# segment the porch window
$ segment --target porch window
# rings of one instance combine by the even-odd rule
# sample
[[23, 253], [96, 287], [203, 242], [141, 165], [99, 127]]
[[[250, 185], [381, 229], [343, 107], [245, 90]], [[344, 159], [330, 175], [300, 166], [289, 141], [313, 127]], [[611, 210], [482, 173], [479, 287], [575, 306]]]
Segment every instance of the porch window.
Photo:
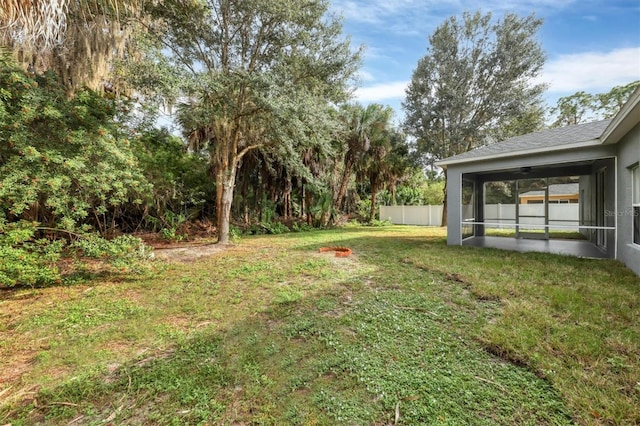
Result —
[[634, 244], [640, 245], [640, 166], [636, 165], [632, 170], [632, 201], [633, 235], [633, 240]]

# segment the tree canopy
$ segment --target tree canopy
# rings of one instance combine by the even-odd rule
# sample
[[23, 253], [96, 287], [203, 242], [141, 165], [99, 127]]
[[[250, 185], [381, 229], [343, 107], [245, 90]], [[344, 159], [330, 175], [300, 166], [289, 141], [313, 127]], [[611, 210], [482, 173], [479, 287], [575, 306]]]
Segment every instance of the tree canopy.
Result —
[[[418, 63], [406, 92], [406, 98], [402, 105], [406, 115], [404, 126], [407, 133], [415, 138], [416, 150], [421, 156], [425, 165], [431, 165], [436, 161], [490, 143], [507, 135], [527, 133], [541, 127], [543, 114], [541, 96], [546, 86], [532, 83], [542, 68], [544, 61], [544, 54], [535, 34], [543, 22], [532, 15], [525, 17], [507, 13], [502, 19], [494, 21], [491, 14], [465, 12], [461, 18], [451, 17], [438, 27], [430, 37], [427, 53]], [[446, 197], [442, 223], [446, 225]]]
[[551, 126], [556, 127], [583, 123], [585, 122], [605, 119], [613, 117], [622, 107], [637, 87], [640, 86], [640, 80], [614, 87], [608, 92], [596, 94], [592, 94], [582, 91], [577, 92], [572, 95], [559, 98], [555, 107], [550, 110], [551, 114], [555, 119]]
[[266, 149], [302, 169], [301, 151], [304, 146], [326, 142], [330, 139], [333, 120], [329, 105], [346, 100], [348, 93], [348, 83], [359, 62], [359, 56], [351, 50], [349, 42], [341, 37], [341, 22], [328, 16], [328, 1], [314, 0], [304, 3], [279, 0], [261, 0], [250, 2], [235, 0], [184, 1], [168, 0], [148, 8], [154, 24], [148, 28], [148, 33], [167, 61], [163, 63], [172, 71], [164, 75], [178, 75], [179, 92], [184, 100], [178, 111], [178, 118], [185, 135], [195, 149], [208, 149], [216, 187], [216, 207], [219, 242], [228, 242], [230, 215], [237, 171], [245, 156], [253, 150]]
[[494, 21], [491, 14], [471, 13], [467, 12], [461, 18], [451, 17], [438, 27], [430, 37], [427, 53], [418, 63], [406, 93], [406, 98], [402, 105], [406, 115], [404, 126], [408, 134], [416, 138], [416, 146], [426, 164], [467, 151], [501, 137], [505, 133], [527, 133], [542, 125], [541, 95], [546, 87], [531, 82], [539, 74], [544, 62], [544, 54], [535, 36], [543, 21], [533, 16], [521, 17], [514, 14], [507, 14], [501, 19]]
[[123, 106], [114, 100], [104, 98], [89, 89], [79, 92], [73, 99], [67, 99], [63, 87], [52, 73], [37, 76], [26, 73], [6, 54], [0, 54], [0, 156], [0, 217], [24, 219], [70, 230], [79, 229], [81, 225], [91, 224], [95, 229], [106, 232], [117, 215], [119, 207], [132, 202], [142, 203], [141, 194], [149, 189], [139, 169], [129, 141], [115, 117]]

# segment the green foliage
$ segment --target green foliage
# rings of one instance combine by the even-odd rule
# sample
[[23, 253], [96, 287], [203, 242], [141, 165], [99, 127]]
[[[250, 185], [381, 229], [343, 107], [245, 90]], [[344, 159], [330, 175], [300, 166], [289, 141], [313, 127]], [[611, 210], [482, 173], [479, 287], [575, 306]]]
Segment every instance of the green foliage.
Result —
[[362, 199], [358, 201], [357, 206], [357, 211], [358, 219], [360, 222], [368, 220], [371, 209], [371, 201], [370, 199], [366, 199], [362, 200]]
[[491, 181], [485, 183], [484, 194], [485, 192], [485, 203], [488, 204], [516, 204], [516, 181]]
[[22, 221], [7, 224], [4, 220], [0, 219], [0, 288], [4, 286], [51, 284], [61, 282], [61, 275], [56, 263], [59, 259], [61, 250], [64, 245], [63, 240], [52, 243], [45, 239], [33, 240], [36, 232], [36, 224], [29, 222]]
[[552, 127], [558, 127], [568, 125], [572, 125], [593, 120], [592, 112], [597, 109], [595, 97], [583, 91], [579, 91], [572, 95], [560, 98], [557, 103], [556, 107], [551, 109], [551, 113], [557, 115], [557, 119], [552, 125]]
[[581, 91], [569, 96], [559, 98], [555, 107], [551, 108], [551, 115], [555, 117], [555, 120], [551, 126], [555, 127], [578, 124], [586, 122], [611, 118], [619, 111], [629, 98], [636, 88], [640, 86], [640, 80], [625, 85], [613, 87], [609, 92], [597, 94], [591, 94]]
[[150, 254], [149, 249], [139, 238], [128, 235], [122, 235], [108, 241], [97, 234], [84, 234], [70, 244], [70, 248], [79, 250], [80, 256], [88, 258], [98, 259], [118, 268], [123, 268], [127, 270], [138, 266], [140, 262], [148, 259]]
[[262, 222], [257, 223], [250, 226], [246, 229], [245, 233], [249, 235], [255, 235], [274, 234], [272, 235], [287, 233], [291, 231], [287, 226], [280, 222], [275, 221], [271, 222], [262, 221]]
[[231, 223], [229, 232], [230, 234], [230, 241], [232, 242], [238, 242], [242, 234], [242, 229], [232, 224]]
[[292, 224], [291, 231], [294, 232], [309, 232], [314, 230], [316, 229], [312, 226], [305, 223], [299, 223], [295, 222]]
[[464, 152], [496, 139], [500, 139], [504, 133], [525, 133], [542, 123], [541, 96], [545, 86], [529, 84], [540, 73], [544, 60], [544, 54], [535, 34], [543, 22], [533, 16], [523, 17], [513, 14], [507, 14], [500, 20], [493, 22], [491, 14], [465, 12], [461, 19], [453, 16], [439, 26], [429, 38], [430, 46], [426, 56], [420, 60], [413, 74], [403, 106], [406, 113], [404, 125], [407, 133], [416, 138], [416, 147], [426, 164]]
[[422, 170], [416, 170], [397, 187], [394, 200], [391, 193], [385, 191], [380, 195], [381, 204], [390, 205], [405, 205], [409, 206], [416, 205], [442, 205], [444, 198], [444, 188], [445, 184], [444, 180], [440, 179], [427, 178]]
[[119, 108], [127, 107], [116, 101], [107, 99], [90, 90], [79, 91], [73, 98], [68, 98], [63, 88], [51, 74], [33, 75], [23, 72], [6, 54], [0, 54], [0, 210], [11, 220], [22, 218], [69, 230], [91, 224], [103, 233], [109, 231], [122, 206], [127, 203], [142, 203], [141, 194], [150, 189], [139, 170], [128, 139], [121, 137], [121, 126], [113, 119]]
[[290, 230], [287, 226], [282, 223], [278, 222], [262, 222], [261, 225], [267, 232], [269, 234], [281, 234], [290, 232]]
[[[201, 215], [207, 210], [213, 210], [206, 205], [206, 200], [214, 199], [214, 192], [207, 171], [207, 159], [199, 153], [189, 152], [181, 138], [172, 135], [165, 129], [149, 129], [142, 132], [141, 136], [132, 142], [132, 148], [145, 177], [153, 186], [151, 193], [147, 196], [147, 212], [144, 218], [146, 222], [153, 230], [175, 235], [178, 228], [189, 219]], [[132, 211], [130, 215], [135, 215], [136, 211]]]
[[[108, 241], [97, 234], [83, 234], [67, 233], [71, 238], [71, 242], [65, 239], [36, 238], [36, 234], [44, 232], [36, 222], [23, 221], [8, 223], [0, 218], [0, 287], [25, 286], [43, 286], [62, 283], [67, 278], [59, 268], [58, 263], [62, 257], [75, 260], [75, 267], [79, 270], [85, 269], [87, 259], [95, 259], [106, 265], [117, 268], [122, 271], [136, 271], [149, 257], [149, 250], [140, 239], [127, 235], [123, 235]], [[63, 235], [64, 231], [46, 228], [45, 231]]]
[[442, 205], [444, 201], [444, 193], [445, 181], [428, 181], [421, 186], [423, 201], [421, 202], [425, 205]]
[[292, 175], [308, 174], [299, 153], [306, 148], [330, 143], [334, 123], [330, 106], [344, 101], [347, 97], [347, 87], [359, 61], [359, 55], [352, 52], [348, 41], [342, 37], [340, 22], [327, 15], [329, 3], [319, 0], [302, 3], [277, 0], [259, 0], [248, 3], [219, 1], [189, 2], [170, 0], [159, 3], [148, 3], [148, 14], [163, 25], [149, 26], [150, 45], [164, 56], [162, 63], [174, 72], [163, 72], [142, 83], [148, 88], [158, 87], [154, 77], [169, 78], [186, 101], [177, 108], [178, 120], [193, 149], [207, 150], [217, 193], [218, 240], [224, 244], [228, 239], [236, 176], [242, 160], [252, 151], [262, 150], [272, 158], [279, 159]]

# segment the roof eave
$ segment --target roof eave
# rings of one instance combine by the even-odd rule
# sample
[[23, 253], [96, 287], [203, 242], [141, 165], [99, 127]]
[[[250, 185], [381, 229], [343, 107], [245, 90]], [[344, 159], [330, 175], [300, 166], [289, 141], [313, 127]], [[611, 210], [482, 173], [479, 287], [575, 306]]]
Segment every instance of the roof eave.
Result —
[[601, 138], [603, 144], [614, 144], [620, 141], [631, 129], [637, 125], [640, 120], [640, 87], [638, 87], [623, 106], [621, 110], [616, 115], [605, 129]]
[[442, 160], [435, 163], [438, 166], [444, 169], [449, 165], [453, 165], [469, 163], [513, 157], [519, 157], [544, 153], [562, 151], [601, 145], [603, 141], [599, 138], [571, 144], [560, 145], [553, 147], [547, 147], [511, 152], [475, 157], [465, 158], [457, 160]]

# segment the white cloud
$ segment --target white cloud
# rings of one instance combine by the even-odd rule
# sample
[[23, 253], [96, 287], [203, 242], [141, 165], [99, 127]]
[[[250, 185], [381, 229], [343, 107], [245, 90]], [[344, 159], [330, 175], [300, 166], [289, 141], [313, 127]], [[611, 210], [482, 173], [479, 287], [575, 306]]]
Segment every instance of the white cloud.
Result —
[[388, 30], [401, 33], [412, 33], [417, 30], [421, 33], [421, 28], [439, 23], [449, 16], [461, 14], [465, 10], [493, 11], [498, 16], [507, 11], [524, 13], [528, 14], [533, 10], [540, 12], [546, 10], [562, 10], [574, 4], [577, 0], [435, 0], [334, 0], [331, 4], [331, 9], [342, 15], [347, 21], [366, 24], [375, 24], [384, 25]]
[[544, 82], [549, 84], [549, 93], [574, 93], [578, 91], [585, 91], [589, 92], [606, 91], [615, 86], [625, 84], [640, 79], [640, 46], [631, 48], [620, 48], [607, 52], [590, 52], [562, 55], [547, 62], [538, 82]]
[[368, 71], [362, 69], [357, 72], [358, 79], [361, 81], [374, 81], [375, 79], [372, 73]]
[[405, 96], [405, 91], [410, 81], [397, 81], [395, 82], [390, 82], [356, 89], [355, 94], [356, 99], [360, 102], [366, 103], [371, 102], [380, 102], [384, 100], [395, 99], [403, 99]]

